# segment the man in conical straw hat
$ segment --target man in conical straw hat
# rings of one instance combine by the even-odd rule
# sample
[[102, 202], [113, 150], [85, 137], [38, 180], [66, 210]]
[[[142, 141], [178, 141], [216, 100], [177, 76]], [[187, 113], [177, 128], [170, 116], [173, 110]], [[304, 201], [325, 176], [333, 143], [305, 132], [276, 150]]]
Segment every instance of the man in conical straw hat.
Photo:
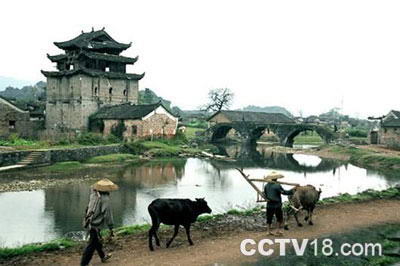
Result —
[[89, 237], [88, 244], [84, 251], [81, 261], [81, 265], [88, 265], [95, 251], [96, 250], [101, 259], [102, 262], [106, 262], [111, 256], [111, 254], [105, 254], [102, 247], [100, 231], [103, 227], [107, 226], [110, 230], [110, 236], [113, 237], [113, 217], [110, 202], [110, 192], [113, 191], [118, 190], [118, 186], [108, 179], [103, 179], [92, 185], [92, 190], [84, 221], [84, 227], [89, 230]]
[[283, 219], [282, 203], [282, 199], [281, 195], [291, 195], [294, 193], [290, 190], [284, 190], [282, 186], [276, 181], [279, 179], [285, 177], [281, 174], [274, 171], [267, 175], [264, 179], [267, 183], [264, 188], [264, 192], [268, 201], [267, 202], [267, 207], [266, 211], [267, 223], [268, 226], [267, 231], [269, 235], [274, 235], [271, 230], [273, 216], [275, 215], [278, 224], [277, 235], [282, 235]]

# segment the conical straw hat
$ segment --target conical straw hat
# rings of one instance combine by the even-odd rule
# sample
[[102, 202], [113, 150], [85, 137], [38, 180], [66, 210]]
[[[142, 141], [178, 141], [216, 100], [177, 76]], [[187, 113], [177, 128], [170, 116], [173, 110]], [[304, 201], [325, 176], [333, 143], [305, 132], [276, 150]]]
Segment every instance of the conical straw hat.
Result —
[[103, 179], [99, 181], [92, 185], [92, 188], [98, 191], [104, 192], [108, 192], [118, 190], [119, 187], [111, 181], [108, 179]]
[[270, 174], [265, 177], [266, 182], [267, 181], [271, 181], [275, 179], [279, 179], [284, 177], [285, 176], [277, 172], [273, 171]]

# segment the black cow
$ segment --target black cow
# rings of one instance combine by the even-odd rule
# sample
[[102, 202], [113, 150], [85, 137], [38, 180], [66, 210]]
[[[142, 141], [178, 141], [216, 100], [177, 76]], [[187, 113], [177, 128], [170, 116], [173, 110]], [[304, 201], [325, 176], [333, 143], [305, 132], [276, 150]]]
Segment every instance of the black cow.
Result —
[[189, 199], [156, 199], [147, 207], [152, 220], [152, 226], [149, 232], [149, 247], [151, 251], [153, 251], [152, 238], [154, 236], [156, 241], [156, 245], [160, 247], [159, 237], [158, 239], [157, 233], [160, 223], [163, 223], [167, 225], [175, 225], [174, 233], [171, 239], [167, 243], [166, 247], [168, 248], [178, 233], [179, 227], [181, 224], [185, 228], [189, 244], [193, 245], [190, 235], [190, 227], [192, 223], [196, 221], [197, 217], [201, 214], [206, 213], [211, 213], [211, 210], [204, 199], [204, 198], [199, 199], [197, 198], [195, 202]]

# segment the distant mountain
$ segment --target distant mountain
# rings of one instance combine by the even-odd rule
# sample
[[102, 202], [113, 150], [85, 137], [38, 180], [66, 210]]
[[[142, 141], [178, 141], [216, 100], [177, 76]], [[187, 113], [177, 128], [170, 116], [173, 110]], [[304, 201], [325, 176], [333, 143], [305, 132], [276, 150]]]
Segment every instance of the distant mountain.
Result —
[[286, 115], [287, 116], [292, 118], [293, 116], [286, 108], [279, 106], [270, 106], [262, 107], [250, 105], [238, 110], [241, 111], [247, 111], [256, 112], [275, 113], [281, 113]]
[[0, 96], [1, 96], [8, 99], [17, 101], [22, 102], [32, 102], [45, 99], [46, 95], [46, 83], [42, 81], [39, 82], [32, 86], [25, 86], [20, 89], [16, 87], [12, 87], [10, 86], [6, 87], [4, 91], [0, 91]]
[[31, 81], [21, 80], [17, 79], [8, 77], [0, 76], [0, 91], [2, 91], [8, 87], [13, 87], [22, 88], [20, 87], [31, 85], [35, 83]]

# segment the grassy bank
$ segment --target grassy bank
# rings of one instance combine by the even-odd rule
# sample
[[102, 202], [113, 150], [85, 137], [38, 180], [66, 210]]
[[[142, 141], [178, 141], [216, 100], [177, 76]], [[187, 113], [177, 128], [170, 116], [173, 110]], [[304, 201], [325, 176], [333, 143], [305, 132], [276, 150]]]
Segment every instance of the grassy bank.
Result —
[[392, 169], [400, 169], [400, 158], [399, 156], [381, 153], [375, 152], [370, 150], [353, 147], [332, 146], [328, 146], [323, 149], [328, 152], [345, 155], [349, 157], [349, 160], [352, 164], [367, 168], [381, 169], [385, 170]]
[[[6, 260], [13, 257], [40, 252], [58, 250], [81, 245], [81, 242], [74, 241], [67, 239], [59, 239], [43, 244], [30, 244], [15, 248], [0, 248], [0, 260]], [[322, 200], [317, 204], [324, 205], [343, 202], [353, 202], [380, 199], [400, 199], [400, 188], [393, 187], [382, 191], [368, 190], [355, 195], [343, 194], [342, 195]], [[236, 216], [240, 216], [247, 217], [256, 215], [263, 211], [263, 207], [256, 207], [249, 209], [232, 209], [223, 214], [207, 215], [203, 215], [198, 218], [196, 226], [201, 228], [205, 223], [209, 226], [216, 222], [215, 224], [229, 217]], [[136, 225], [120, 227], [114, 230], [117, 237], [122, 237], [128, 235], [138, 235], [147, 233], [150, 227], [149, 223], [148, 224]], [[167, 226], [162, 225], [160, 230], [166, 230]], [[104, 236], [108, 234], [108, 231], [103, 231]]]
[[79, 136], [75, 137], [64, 138], [59, 140], [34, 140], [21, 138], [16, 134], [12, 134], [6, 139], [0, 139], [0, 146], [9, 147], [16, 150], [30, 150], [41, 149], [64, 148], [74, 148], [88, 146], [93, 146], [113, 144], [121, 143], [120, 139], [112, 135], [104, 137], [100, 134], [94, 133], [84, 133]]
[[107, 163], [122, 162], [131, 161], [139, 159], [139, 156], [131, 154], [110, 154], [108, 155], [98, 156], [90, 158], [89, 159], [84, 162], [86, 163]]
[[8, 259], [13, 257], [20, 256], [32, 253], [35, 253], [47, 251], [52, 251], [73, 247], [79, 244], [78, 243], [78, 242], [72, 240], [66, 239], [59, 239], [47, 243], [39, 244], [31, 244], [16, 248], [0, 248], [0, 261]]

